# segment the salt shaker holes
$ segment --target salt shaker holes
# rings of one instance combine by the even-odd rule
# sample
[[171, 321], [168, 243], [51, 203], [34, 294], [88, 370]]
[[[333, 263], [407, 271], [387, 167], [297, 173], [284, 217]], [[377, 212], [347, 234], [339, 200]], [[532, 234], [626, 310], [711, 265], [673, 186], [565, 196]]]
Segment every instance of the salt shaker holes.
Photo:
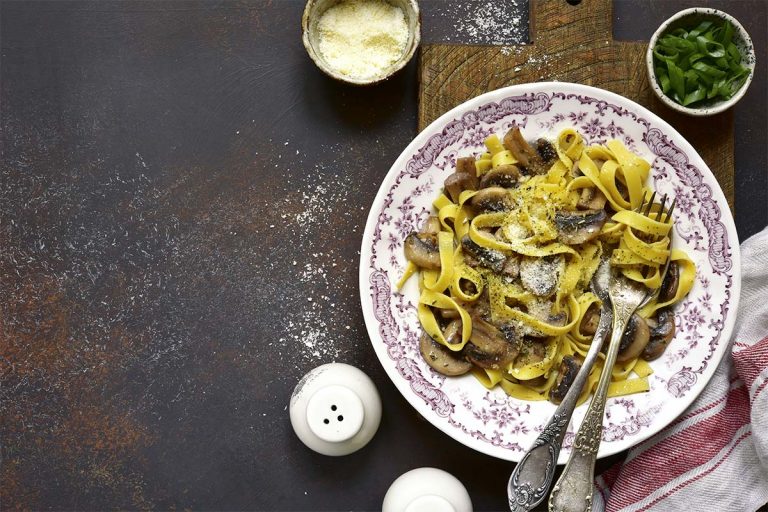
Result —
[[333, 363], [316, 368], [310, 372], [297, 384], [290, 402], [290, 417], [293, 428], [300, 440], [311, 449], [323, 454], [336, 456], [351, 453], [361, 448], [370, 441], [378, 427], [381, 415], [381, 402], [377, 391], [373, 383], [363, 372], [349, 365], [338, 363]]

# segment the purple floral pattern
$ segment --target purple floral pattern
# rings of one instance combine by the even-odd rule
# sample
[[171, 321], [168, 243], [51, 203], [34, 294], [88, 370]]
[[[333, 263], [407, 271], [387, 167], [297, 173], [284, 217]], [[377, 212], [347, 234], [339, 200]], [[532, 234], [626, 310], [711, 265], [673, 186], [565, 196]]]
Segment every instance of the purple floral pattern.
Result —
[[[507, 396], [499, 389], [488, 391], [472, 377], [446, 378], [431, 370], [419, 355], [418, 344], [420, 329], [416, 315], [417, 285], [413, 279], [399, 292], [392, 290], [406, 266], [401, 244], [408, 232], [419, 227], [431, 210], [431, 203], [459, 157], [483, 152], [482, 141], [489, 133], [502, 133], [517, 124], [529, 138], [553, 137], [563, 128], [576, 127], [589, 145], [617, 138], [650, 161], [655, 189], [677, 196], [676, 242], [696, 261], [699, 276], [688, 298], [676, 306], [677, 335], [664, 355], [652, 364], [655, 373], [650, 378], [652, 393], [608, 400], [601, 456], [624, 450], [658, 431], [685, 409], [706, 383], [723, 355], [733, 320], [738, 281], [737, 240], [729, 210], [713, 176], [695, 152], [672, 129], [635, 104], [601, 90], [571, 84], [534, 84], [497, 91], [463, 105], [430, 133], [420, 134], [391, 170], [371, 211], [361, 254], [361, 295], [369, 333], [382, 364], [405, 397], [433, 424], [461, 442], [480, 451], [508, 460], [518, 460], [555, 410], [549, 402], [521, 402]], [[559, 461], [566, 460], [573, 438], [573, 427], [582, 421], [584, 406], [577, 409]]]

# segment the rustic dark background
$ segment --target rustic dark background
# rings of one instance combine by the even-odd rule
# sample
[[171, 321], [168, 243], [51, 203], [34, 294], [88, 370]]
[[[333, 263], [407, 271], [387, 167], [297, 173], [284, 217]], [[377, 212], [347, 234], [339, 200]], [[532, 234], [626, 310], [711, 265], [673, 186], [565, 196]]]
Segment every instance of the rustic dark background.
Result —
[[[387, 379], [370, 347], [359, 306], [357, 279], [360, 239], [370, 203], [391, 163], [416, 133], [416, 62], [393, 79], [374, 88], [349, 88], [324, 77], [307, 58], [299, 37], [302, 0], [249, 1], [1, 2], [0, 7], [0, 425], [1, 430], [0, 509], [67, 510], [145, 509], [258, 510], [377, 510], [391, 481], [413, 467], [432, 466], [449, 470], [466, 484], [477, 510], [503, 510], [510, 465], [464, 448], [418, 417]], [[384, 415], [379, 432], [365, 449], [344, 458], [322, 457], [305, 448], [291, 431], [286, 408], [294, 384], [312, 367], [335, 360], [357, 365], [374, 379], [383, 397]], [[768, 172], [766, 168], [766, 3], [757, 1], [695, 2], [722, 7], [742, 21], [756, 41], [759, 69], [749, 93], [736, 108], [736, 220], [741, 238], [768, 224]], [[514, 44], [526, 39], [526, 1], [421, 0], [425, 42]], [[663, 19], [693, 2], [620, 0], [614, 8], [616, 39], [646, 40]], [[480, 12], [520, 19], [514, 30], [488, 32], [478, 21]]]

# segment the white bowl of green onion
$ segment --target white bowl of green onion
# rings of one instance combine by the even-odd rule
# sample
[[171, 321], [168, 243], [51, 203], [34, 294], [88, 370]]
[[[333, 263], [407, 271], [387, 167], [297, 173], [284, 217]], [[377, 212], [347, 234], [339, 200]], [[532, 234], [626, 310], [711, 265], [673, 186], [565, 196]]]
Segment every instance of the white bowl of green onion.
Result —
[[723, 112], [735, 104], [745, 93], [753, 78], [755, 63], [754, 47], [748, 33], [738, 21], [727, 13], [711, 8], [690, 8], [677, 13], [663, 23], [652, 36], [646, 55], [646, 60], [650, 85], [657, 96], [672, 109], [693, 116], [707, 116]]

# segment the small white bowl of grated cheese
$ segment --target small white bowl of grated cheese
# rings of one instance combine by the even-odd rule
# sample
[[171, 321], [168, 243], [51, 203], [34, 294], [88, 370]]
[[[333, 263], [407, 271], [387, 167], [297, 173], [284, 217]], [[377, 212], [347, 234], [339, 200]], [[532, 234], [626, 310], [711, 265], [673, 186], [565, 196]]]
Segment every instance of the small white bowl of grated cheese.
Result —
[[308, 0], [302, 18], [302, 29], [303, 43], [310, 57], [323, 72], [336, 79], [355, 85], [369, 85], [385, 80], [404, 67], [413, 56], [420, 40], [420, 12], [416, 0]]

